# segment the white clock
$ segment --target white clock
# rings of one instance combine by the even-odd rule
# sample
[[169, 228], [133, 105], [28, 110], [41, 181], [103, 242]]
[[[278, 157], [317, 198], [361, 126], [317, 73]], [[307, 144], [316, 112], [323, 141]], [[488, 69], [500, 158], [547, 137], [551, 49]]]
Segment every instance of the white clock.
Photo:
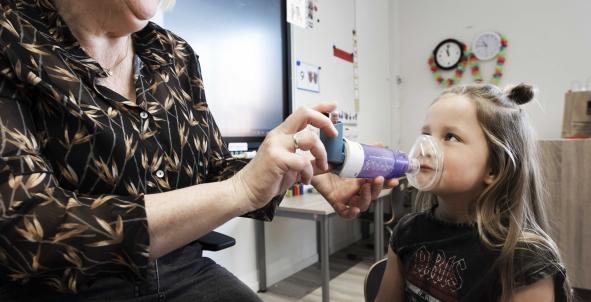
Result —
[[494, 32], [483, 32], [476, 37], [473, 43], [472, 47], [472, 51], [476, 58], [482, 61], [489, 60], [495, 58], [501, 49], [501, 39], [500, 35]]

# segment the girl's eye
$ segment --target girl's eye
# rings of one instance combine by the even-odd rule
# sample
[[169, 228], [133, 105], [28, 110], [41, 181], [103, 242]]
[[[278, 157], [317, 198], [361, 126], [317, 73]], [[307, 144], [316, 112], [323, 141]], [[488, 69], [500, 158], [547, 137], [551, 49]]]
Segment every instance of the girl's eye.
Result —
[[460, 141], [459, 137], [452, 133], [447, 133], [445, 136], [445, 140], [448, 141], [458, 142]]

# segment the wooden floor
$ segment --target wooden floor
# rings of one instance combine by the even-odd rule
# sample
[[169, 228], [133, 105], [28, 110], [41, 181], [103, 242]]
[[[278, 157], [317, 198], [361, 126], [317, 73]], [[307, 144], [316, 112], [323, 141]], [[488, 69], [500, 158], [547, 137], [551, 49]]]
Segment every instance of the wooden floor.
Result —
[[[365, 240], [354, 244], [330, 256], [330, 274], [331, 278], [330, 287], [330, 301], [364, 301], [363, 294], [363, 287], [365, 276], [371, 265], [374, 261], [373, 256], [373, 250], [369, 243], [372, 240]], [[320, 268], [318, 263], [317, 263], [273, 285], [269, 286], [268, 291], [258, 295], [266, 302], [290, 302], [294, 301], [303, 302], [320, 302], [322, 297], [321, 287]]]

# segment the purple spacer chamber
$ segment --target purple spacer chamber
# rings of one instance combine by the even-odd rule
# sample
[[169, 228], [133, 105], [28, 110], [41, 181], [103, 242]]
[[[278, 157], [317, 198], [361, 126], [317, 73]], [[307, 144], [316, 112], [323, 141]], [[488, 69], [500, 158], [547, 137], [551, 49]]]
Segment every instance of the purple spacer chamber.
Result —
[[361, 144], [365, 155], [362, 167], [357, 177], [362, 178], [373, 178], [378, 176], [382, 176], [387, 179], [392, 178], [397, 178], [405, 175], [409, 167], [409, 162], [408, 158], [404, 153], [395, 151], [390, 149], [382, 148]]

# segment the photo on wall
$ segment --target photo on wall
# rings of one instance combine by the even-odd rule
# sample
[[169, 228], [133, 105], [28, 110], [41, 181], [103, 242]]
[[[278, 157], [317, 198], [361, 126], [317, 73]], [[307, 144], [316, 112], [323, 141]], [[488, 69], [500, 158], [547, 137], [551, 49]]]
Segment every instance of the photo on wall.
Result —
[[298, 60], [296, 62], [297, 88], [303, 90], [318, 93], [320, 92], [319, 81], [321, 67], [305, 63]]

